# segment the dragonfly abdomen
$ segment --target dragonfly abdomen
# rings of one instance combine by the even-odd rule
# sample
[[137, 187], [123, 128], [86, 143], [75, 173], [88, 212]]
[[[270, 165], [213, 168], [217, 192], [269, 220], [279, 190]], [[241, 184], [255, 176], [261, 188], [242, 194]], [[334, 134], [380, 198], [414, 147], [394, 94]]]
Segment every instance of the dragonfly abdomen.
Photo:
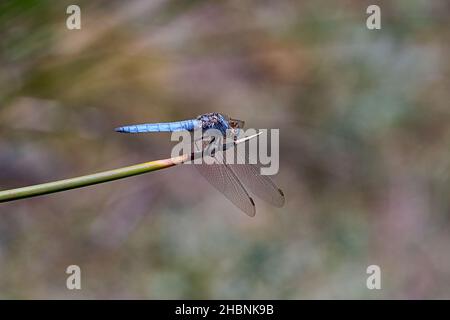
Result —
[[186, 130], [187, 131], [191, 131], [201, 126], [201, 122], [198, 120], [186, 120], [182, 121], [162, 123], [153, 123], [133, 125], [119, 127], [114, 130], [118, 132], [129, 133], [135, 133], [158, 132], [169, 132], [182, 131]]

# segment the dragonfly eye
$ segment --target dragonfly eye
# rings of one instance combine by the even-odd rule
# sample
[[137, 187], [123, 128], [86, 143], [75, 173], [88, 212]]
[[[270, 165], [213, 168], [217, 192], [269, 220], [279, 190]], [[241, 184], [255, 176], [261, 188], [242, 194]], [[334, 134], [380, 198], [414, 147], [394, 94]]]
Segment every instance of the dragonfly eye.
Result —
[[230, 119], [230, 123], [229, 121], [231, 127], [234, 128], [243, 128], [244, 126], [244, 121], [234, 119]]

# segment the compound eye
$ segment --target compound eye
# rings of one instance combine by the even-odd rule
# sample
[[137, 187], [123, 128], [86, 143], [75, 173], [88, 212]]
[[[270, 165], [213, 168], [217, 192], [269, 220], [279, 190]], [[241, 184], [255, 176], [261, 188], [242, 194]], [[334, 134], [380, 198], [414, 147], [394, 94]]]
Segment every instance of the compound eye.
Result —
[[230, 120], [230, 126], [232, 126], [234, 128], [243, 128], [244, 126], [244, 121], [235, 119], [231, 119], [233, 120]]

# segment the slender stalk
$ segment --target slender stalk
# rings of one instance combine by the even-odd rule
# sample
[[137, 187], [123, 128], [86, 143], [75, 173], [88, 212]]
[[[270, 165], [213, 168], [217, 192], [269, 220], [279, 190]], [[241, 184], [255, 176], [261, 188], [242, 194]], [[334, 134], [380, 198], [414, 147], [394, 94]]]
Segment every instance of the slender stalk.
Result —
[[180, 164], [192, 158], [190, 155], [184, 155], [178, 157], [153, 161], [135, 165], [112, 170], [101, 172], [83, 176], [62, 180], [24, 187], [10, 190], [0, 191], [0, 203], [43, 195], [68, 190], [106, 182], [142, 174], [149, 172], [167, 168]]
[[[195, 152], [193, 153], [167, 159], [153, 161], [126, 167], [92, 174], [73, 178], [29, 186], [10, 190], [0, 191], [0, 203], [38, 196], [78, 188], [106, 182], [124, 178], [171, 167], [203, 156], [203, 152]], [[225, 144], [221, 147], [225, 150], [240, 143], [243, 143], [260, 135], [260, 133], [237, 140], [231, 143]]]

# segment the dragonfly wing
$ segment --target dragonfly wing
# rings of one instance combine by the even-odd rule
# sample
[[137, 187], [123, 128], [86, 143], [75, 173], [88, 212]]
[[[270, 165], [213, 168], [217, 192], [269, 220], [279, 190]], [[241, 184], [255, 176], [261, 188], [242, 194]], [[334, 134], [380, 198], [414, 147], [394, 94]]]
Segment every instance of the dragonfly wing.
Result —
[[263, 175], [260, 174], [260, 166], [253, 164], [228, 164], [228, 166], [234, 171], [235, 175], [239, 177], [239, 179], [248, 189], [258, 197], [277, 207], [281, 207], [285, 204], [285, 199], [284, 194], [281, 189], [276, 186], [269, 176]]
[[248, 215], [252, 217], [256, 214], [256, 211], [254, 202], [232, 169], [226, 164], [215, 163], [211, 164], [202, 163], [195, 165], [201, 175], [211, 184], [236, 206]]

